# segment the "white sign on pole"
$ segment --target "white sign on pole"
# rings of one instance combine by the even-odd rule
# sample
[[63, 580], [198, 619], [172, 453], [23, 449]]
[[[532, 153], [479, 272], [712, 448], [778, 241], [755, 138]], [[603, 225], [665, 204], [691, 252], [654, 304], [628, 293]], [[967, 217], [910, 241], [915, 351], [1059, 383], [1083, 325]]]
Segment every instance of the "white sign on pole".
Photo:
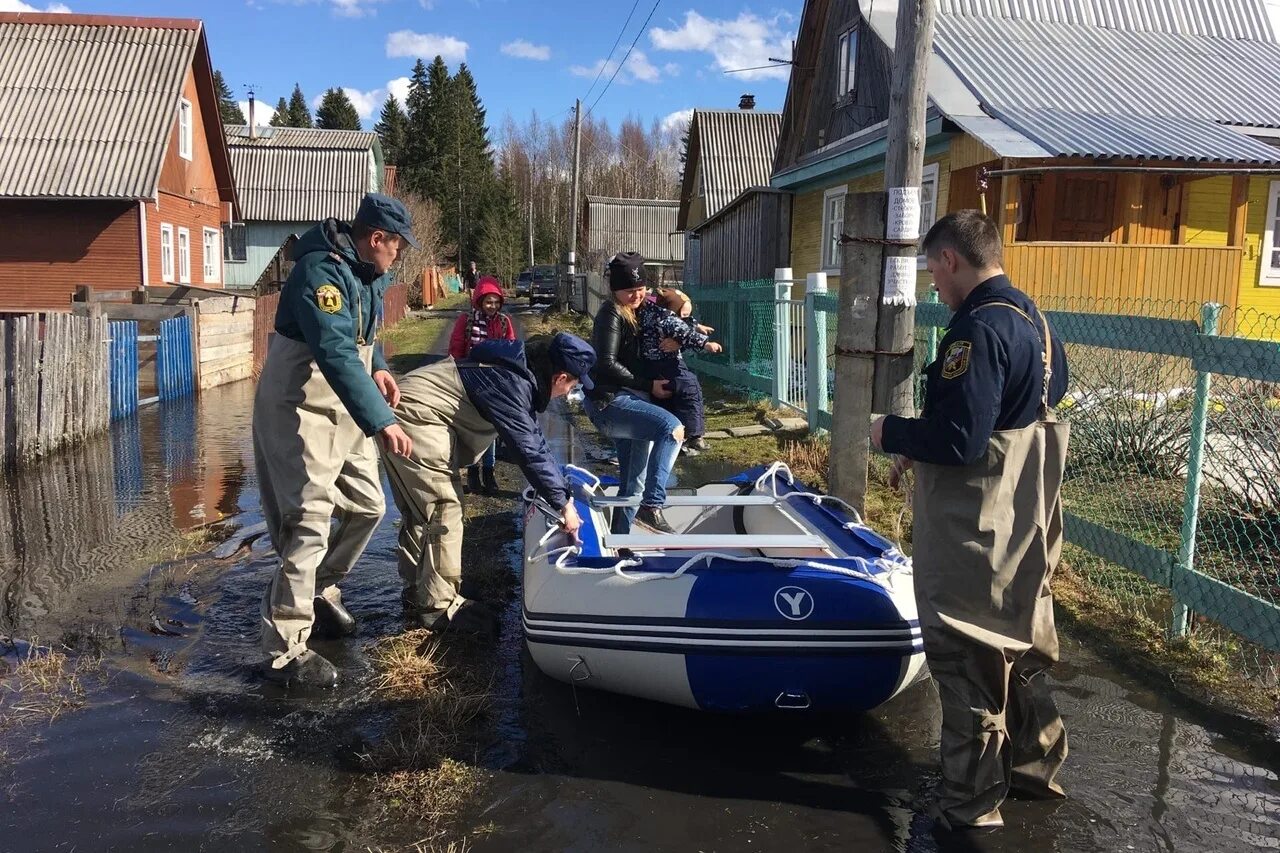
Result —
[[899, 187], [888, 189], [889, 200], [886, 224], [886, 238], [893, 240], [916, 240], [919, 236], [921, 212], [920, 187]]
[[916, 304], [917, 263], [915, 256], [895, 256], [889, 255], [885, 259], [882, 303], [887, 305], [912, 306]]

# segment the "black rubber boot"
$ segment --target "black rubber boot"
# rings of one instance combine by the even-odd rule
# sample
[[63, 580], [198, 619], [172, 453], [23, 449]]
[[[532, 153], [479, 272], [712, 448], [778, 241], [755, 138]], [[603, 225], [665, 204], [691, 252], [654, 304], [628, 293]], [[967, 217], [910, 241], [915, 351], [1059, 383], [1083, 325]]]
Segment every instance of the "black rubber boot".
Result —
[[641, 506], [638, 511], [635, 518], [636, 522], [662, 534], [672, 534], [677, 533], [664, 518], [661, 508]]
[[437, 633], [456, 632], [490, 638], [496, 638], [499, 632], [499, 621], [497, 613], [489, 606], [481, 602], [466, 599], [450, 618], [447, 609], [438, 609], [419, 612], [415, 620], [419, 626]]
[[266, 680], [288, 688], [317, 689], [331, 689], [337, 686], [338, 672], [332, 663], [314, 651], [307, 650], [281, 668], [274, 668], [268, 663], [262, 666], [262, 677]]
[[342, 604], [334, 602], [323, 596], [316, 596], [313, 601], [314, 619], [311, 636], [320, 639], [333, 639], [355, 635], [357, 629], [357, 621]]
[[687, 441], [685, 446], [699, 452], [704, 452], [709, 449], [709, 445], [703, 436], [697, 436]]
[[469, 466], [467, 470], [467, 482], [466, 489], [468, 494], [479, 494], [482, 489], [480, 470], [478, 466]]
[[482, 473], [483, 487], [484, 494], [491, 496], [497, 495], [499, 488], [493, 468], [485, 468]]

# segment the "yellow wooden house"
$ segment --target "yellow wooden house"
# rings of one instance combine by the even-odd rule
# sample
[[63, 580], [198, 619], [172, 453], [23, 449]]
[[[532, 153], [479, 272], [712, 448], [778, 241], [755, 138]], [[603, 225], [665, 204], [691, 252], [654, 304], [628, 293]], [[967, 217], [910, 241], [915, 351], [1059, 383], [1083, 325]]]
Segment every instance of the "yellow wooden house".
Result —
[[[1053, 306], [1092, 310], [1194, 317], [1203, 301], [1280, 317], [1280, 49], [1264, 0], [940, 0], [930, 67], [921, 233], [945, 211], [980, 206], [999, 221], [1006, 244], [1006, 266], [1017, 284]], [[845, 194], [881, 190], [898, 0], [806, 0], [796, 49], [771, 185], [793, 192], [791, 264], [796, 276], [824, 269], [837, 285]], [[929, 285], [921, 262], [921, 288]]]

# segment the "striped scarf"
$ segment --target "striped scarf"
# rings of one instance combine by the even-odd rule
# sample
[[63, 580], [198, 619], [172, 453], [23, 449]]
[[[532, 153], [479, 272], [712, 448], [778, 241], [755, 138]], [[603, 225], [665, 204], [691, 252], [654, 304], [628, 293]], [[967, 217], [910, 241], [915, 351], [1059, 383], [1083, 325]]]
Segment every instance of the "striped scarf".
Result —
[[481, 309], [474, 309], [472, 315], [470, 334], [470, 345], [473, 346], [488, 339], [489, 335], [488, 328], [489, 319], [487, 314]]

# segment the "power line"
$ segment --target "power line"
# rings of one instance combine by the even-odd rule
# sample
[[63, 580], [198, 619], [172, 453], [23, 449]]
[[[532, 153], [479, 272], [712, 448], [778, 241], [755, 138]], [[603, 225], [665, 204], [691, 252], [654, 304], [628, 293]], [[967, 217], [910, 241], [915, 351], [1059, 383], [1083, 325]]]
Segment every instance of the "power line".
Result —
[[590, 115], [595, 106], [607, 92], [615, 78], [625, 64], [636, 44], [645, 31], [656, 10], [660, 4], [661, 0], [656, 0], [648, 16], [645, 20], [622, 59], [617, 66], [605, 87], [588, 109], [586, 114]]
[[583, 97], [583, 101], [587, 100], [594, 89], [608, 63], [625, 33], [626, 28], [633, 16], [635, 11], [638, 6], [639, 0], [634, 0], [633, 5], [606, 59], [601, 65], [591, 86]]

